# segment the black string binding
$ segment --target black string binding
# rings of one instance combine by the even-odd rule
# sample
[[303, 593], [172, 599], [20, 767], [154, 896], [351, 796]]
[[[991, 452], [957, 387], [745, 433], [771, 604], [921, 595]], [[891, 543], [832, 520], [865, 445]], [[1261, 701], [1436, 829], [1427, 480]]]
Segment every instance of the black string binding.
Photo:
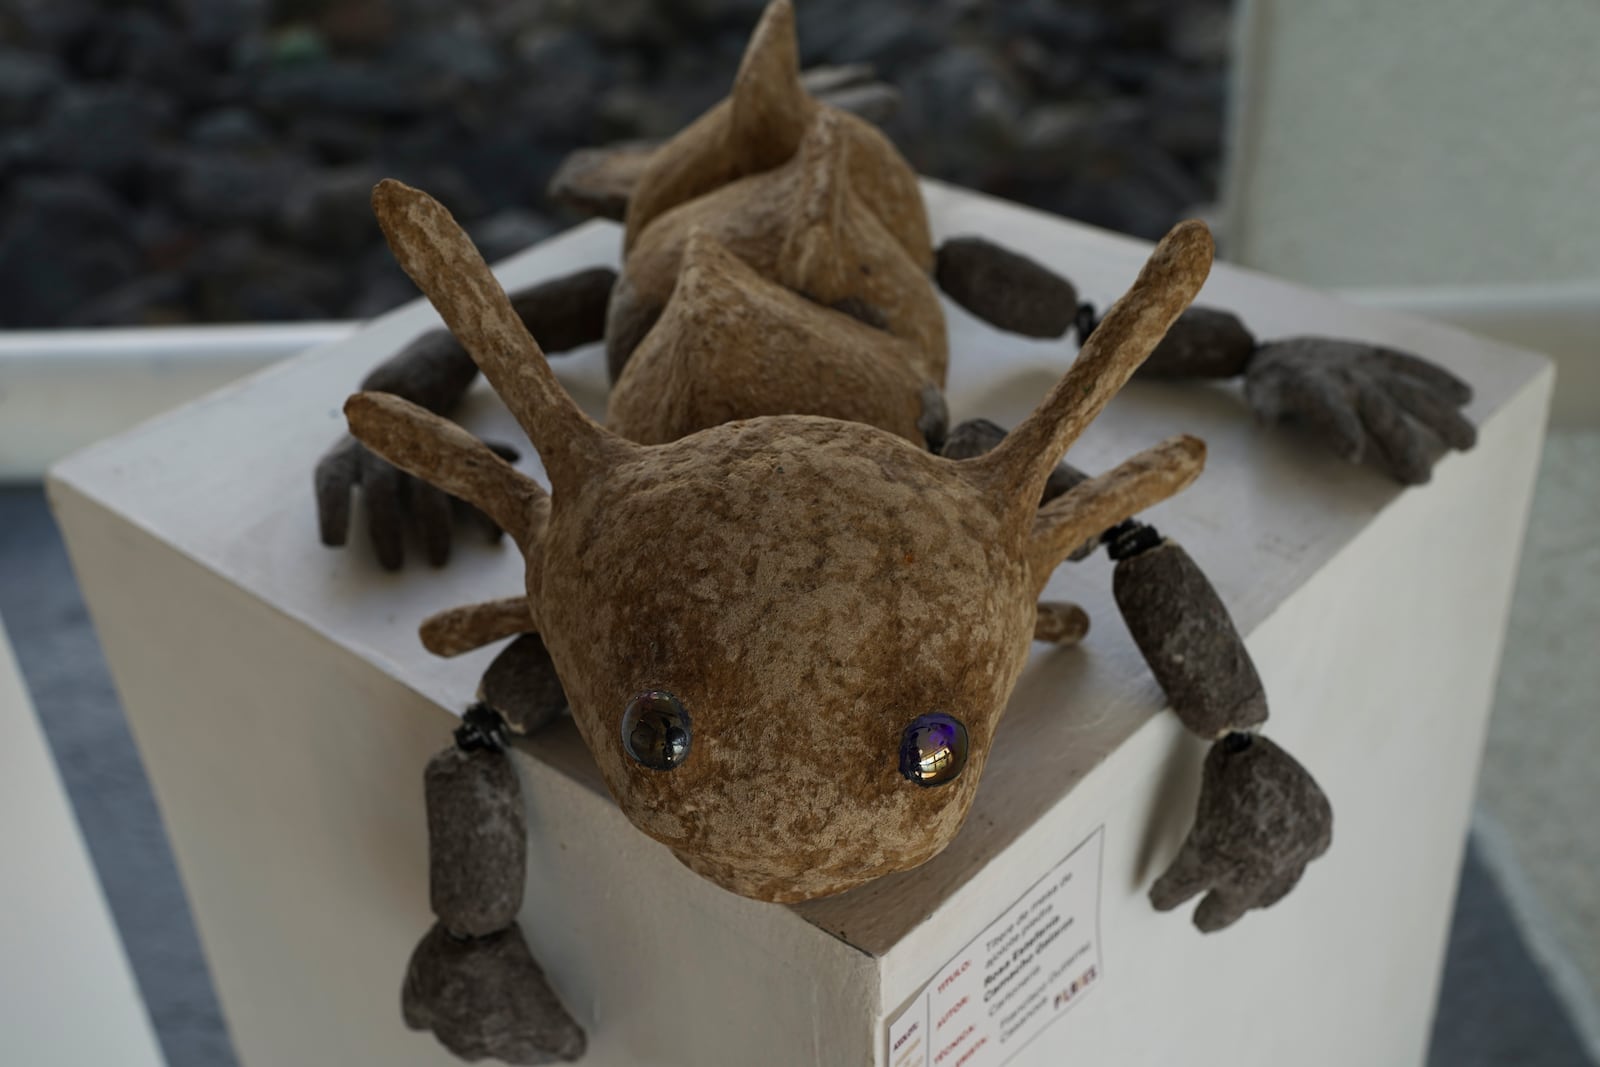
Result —
[[462, 716], [461, 724], [454, 732], [455, 743], [461, 750], [469, 752], [481, 749], [498, 752], [503, 751], [510, 742], [505, 721], [499, 713], [480, 701], [470, 706]]
[[1077, 309], [1074, 324], [1080, 346], [1085, 343], [1098, 326], [1100, 321], [1093, 304], [1088, 302], [1081, 302]]
[[1113, 561], [1120, 561], [1135, 557], [1162, 543], [1164, 539], [1156, 529], [1133, 519], [1128, 519], [1101, 534], [1101, 541], [1108, 546], [1108, 554]]

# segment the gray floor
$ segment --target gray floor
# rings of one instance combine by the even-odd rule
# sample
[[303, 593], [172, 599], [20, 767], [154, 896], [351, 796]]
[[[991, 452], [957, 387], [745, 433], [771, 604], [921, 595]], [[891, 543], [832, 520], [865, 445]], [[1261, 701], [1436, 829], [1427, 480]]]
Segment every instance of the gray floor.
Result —
[[1540, 908], [1548, 937], [1572, 963], [1572, 983], [1591, 1004], [1600, 990], [1600, 821], [1593, 816], [1600, 811], [1600, 661], [1600, 513], [1600, 429], [1552, 430], [1546, 441], [1509, 628], [1494, 716], [1490, 728], [1478, 804], [1505, 832], [1504, 837]]
[[[171, 1067], [227, 1067], [235, 1061], [157, 812], [53, 523], [38, 489], [0, 490], [0, 614], [5, 616], [26, 683], [30, 688]], [[1464, 865], [1429, 1067], [1592, 1067], [1567, 1016], [1530, 953], [1500, 890], [1473, 848]]]

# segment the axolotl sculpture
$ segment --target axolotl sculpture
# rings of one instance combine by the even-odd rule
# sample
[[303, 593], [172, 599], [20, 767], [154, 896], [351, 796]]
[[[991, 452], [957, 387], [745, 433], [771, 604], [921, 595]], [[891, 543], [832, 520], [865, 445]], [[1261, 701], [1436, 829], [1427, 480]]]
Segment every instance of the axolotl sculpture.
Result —
[[[325, 541], [343, 542], [352, 484], [367, 492], [379, 556], [398, 566], [402, 505], [417, 513], [435, 563], [448, 556], [450, 496], [474, 506], [511, 537], [526, 559], [526, 589], [503, 600], [444, 612], [423, 624], [424, 644], [448, 655], [516, 636], [486, 676], [480, 703], [427, 773], [435, 926], [415, 952], [404, 990], [405, 1017], [461, 1055], [528, 1063], [581, 1057], [585, 1038], [529, 954], [517, 926], [526, 844], [516, 785], [500, 747], [566, 705], [626, 817], [697, 872], [736, 893], [772, 902], [815, 899], [924, 863], [960, 829], [1031, 641], [1077, 642], [1088, 624], [1080, 609], [1037, 599], [1065, 558], [1104, 542], [1116, 560], [1115, 598], [1140, 648], [1184, 723], [1211, 741], [1194, 828], [1151, 897], [1164, 910], [1204, 892], [1194, 922], [1208, 932], [1283, 897], [1331, 840], [1331, 806], [1301, 764], [1256, 732], [1268, 715], [1260, 680], [1219, 598], [1187, 553], [1133, 516], [1191, 483], [1204, 463], [1202, 442], [1175, 436], [1092, 478], [1059, 463], [1072, 442], [1148, 358], [1159, 374], [1245, 375], [1252, 403], [1269, 417], [1296, 416], [1354, 459], [1369, 439], [1401, 480], [1425, 480], [1433, 440], [1469, 447], [1464, 385], [1414, 356], [1328, 341], [1258, 345], [1229, 314], [1188, 307], [1210, 270], [1212, 239], [1201, 223], [1182, 223], [1161, 241], [1126, 295], [1096, 322], [1063, 278], [977, 238], [934, 247], [914, 173], [874, 126], [810, 97], [801, 81], [789, 2], [766, 9], [728, 98], [662, 147], [592, 157], [568, 184], [626, 206], [623, 273], [588, 271], [508, 297], [447, 211], [423, 193], [385, 181], [373, 206], [397, 259], [439, 311], [453, 337], [429, 336], [378, 369], [345, 408], [355, 439], [331, 452], [317, 472]], [[941, 398], [949, 352], [937, 287], [997, 326], [1044, 337], [1080, 333], [1080, 355], [1031, 416], [1009, 433], [981, 420], [948, 429]], [[550, 491], [443, 416], [480, 368], [538, 449]], [[604, 338], [615, 383], [604, 427], [584, 414], [557, 382], [536, 337], [561, 350]]]

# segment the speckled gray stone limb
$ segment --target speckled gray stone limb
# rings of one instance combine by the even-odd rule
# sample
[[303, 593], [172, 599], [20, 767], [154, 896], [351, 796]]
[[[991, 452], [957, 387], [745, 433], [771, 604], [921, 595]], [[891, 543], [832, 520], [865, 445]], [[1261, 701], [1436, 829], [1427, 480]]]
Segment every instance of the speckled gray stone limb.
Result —
[[[340, 547], [347, 543], [353, 490], [359, 488], [365, 500], [369, 538], [375, 555], [382, 567], [395, 572], [404, 564], [406, 536], [414, 530], [431, 565], [442, 568], [451, 556], [453, 518], [464, 513], [480, 523], [493, 540], [501, 533], [487, 516], [426, 483], [404, 474], [348, 435], [322, 457], [314, 471], [314, 486], [321, 543], [330, 547]], [[514, 461], [517, 453], [502, 445], [489, 446]]]
[[1177, 715], [1191, 731], [1209, 740], [1235, 730], [1251, 730], [1267, 720], [1268, 708], [1261, 680], [1224, 604], [1203, 572], [1182, 547], [1167, 539], [1157, 546], [1116, 564], [1112, 591], [1132, 636]]
[[479, 691], [479, 699], [500, 714], [511, 731], [518, 734], [531, 734], [558, 717], [567, 705], [567, 699], [551, 658], [539, 634], [524, 634], [513, 641], [495, 657], [483, 676]]
[[1203, 932], [1214, 932], [1234, 923], [1249, 909], [1268, 907], [1280, 900], [1297, 884], [1307, 864], [1325, 852], [1331, 844], [1333, 816], [1328, 799], [1303, 766], [1267, 738], [1237, 733], [1214, 743], [1205, 762], [1195, 822], [1176, 859], [1152, 887], [1149, 898], [1158, 910], [1171, 910], [1203, 891], [1206, 895], [1195, 910], [1193, 922]]
[[1244, 373], [1255, 350], [1256, 340], [1238, 317], [1227, 310], [1192, 306], [1183, 312], [1135, 375], [1146, 378], [1231, 378]]
[[1049, 338], [1061, 337], [1073, 326], [1078, 308], [1077, 292], [1071, 283], [1040, 263], [979, 237], [959, 237], [945, 241], [936, 252], [935, 276], [940, 288], [963, 308], [1001, 330], [1030, 337]]
[[438, 328], [419, 335], [393, 356], [374, 367], [361, 382], [361, 390], [390, 393], [411, 401], [437, 414], [447, 414], [460, 400], [477, 375], [478, 368], [447, 329]]
[[425, 775], [429, 844], [431, 905], [435, 915], [450, 931], [463, 936], [483, 936], [514, 923], [522, 902], [525, 880], [526, 828], [518, 781], [509, 759], [501, 752], [485, 749], [468, 752], [453, 746], [430, 760]]
[[509, 294], [513, 308], [546, 354], [560, 353], [603, 340], [609, 299], [618, 274], [608, 267], [592, 267], [526, 287]]
[[899, 90], [875, 79], [875, 69], [869, 64], [849, 64], [847, 65], [814, 67], [801, 72], [801, 82], [806, 91], [821, 102], [844, 111], [848, 111], [869, 122], [882, 125], [898, 112], [902, 99]]
[[529, 1065], [577, 1061], [586, 1049], [586, 1035], [559, 1000], [528, 948], [517, 924], [483, 938], [457, 939], [441, 924], [434, 925], [417, 946], [410, 960], [402, 992], [403, 1017], [411, 1029], [432, 1031], [441, 1044], [463, 1060], [476, 1061], [492, 1057], [511, 1065]]
[[633, 141], [603, 147], [579, 149], [563, 160], [549, 182], [546, 191], [549, 198], [581, 214], [606, 218], [620, 222], [624, 220], [633, 189], [657, 148], [657, 142]]
[[1245, 380], [1246, 399], [1262, 421], [1297, 425], [1347, 461], [1358, 462], [1371, 450], [1399, 483], [1413, 485], [1428, 482], [1440, 445], [1464, 451], [1476, 444], [1476, 429], [1458, 409], [1472, 398], [1471, 386], [1449, 372], [1414, 355], [1361, 342], [1304, 336], [1262, 344], [1250, 361]]
[[[510, 295], [515, 310], [546, 353], [560, 353], [603, 339], [607, 305], [617, 272], [605, 267], [594, 267], [525, 287]], [[391, 357], [374, 367], [361, 382], [361, 390], [395, 394], [438, 414], [447, 414], [455, 407], [477, 376], [477, 366], [449, 331], [441, 328], [424, 332]]]
[[1007, 431], [991, 420], [979, 418], [963, 421], [948, 431], [941, 455], [954, 461], [975, 458], [989, 452], [1003, 440]]

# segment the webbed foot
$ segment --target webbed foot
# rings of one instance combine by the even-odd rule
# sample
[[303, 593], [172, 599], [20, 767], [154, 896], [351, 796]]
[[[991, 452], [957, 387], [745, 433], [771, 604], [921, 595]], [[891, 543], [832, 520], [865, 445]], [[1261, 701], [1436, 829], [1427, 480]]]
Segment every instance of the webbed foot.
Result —
[[[403, 567], [408, 528], [416, 530], [429, 564], [437, 568], [447, 565], [451, 554], [455, 522], [461, 518], [476, 527], [491, 545], [499, 540], [502, 531], [488, 516], [465, 502], [399, 470], [348, 435], [323, 456], [315, 470], [314, 480], [321, 542], [328, 547], [343, 547], [348, 539], [352, 493], [359, 487], [365, 502], [369, 539], [376, 559], [385, 570], [398, 571]], [[509, 463], [518, 460], [517, 450], [500, 443], [488, 443], [491, 450]]]
[[1476, 429], [1458, 410], [1472, 398], [1471, 387], [1451, 373], [1414, 355], [1370, 344], [1321, 338], [1298, 338], [1262, 344], [1251, 359], [1245, 378], [1245, 396], [1259, 417], [1267, 421], [1298, 424], [1348, 461], [1360, 461], [1370, 448], [1397, 481], [1409, 486], [1428, 482], [1440, 442], [1451, 449], [1468, 450], [1476, 443]]
[[517, 776], [505, 752], [504, 723], [489, 709], [479, 704], [468, 710], [456, 735], [456, 744], [431, 759], [425, 777], [429, 841], [430, 902], [437, 921], [413, 951], [402, 988], [402, 1012], [408, 1027], [431, 1031], [449, 1051], [471, 1062], [491, 1056], [513, 1065], [576, 1061], [585, 1052], [586, 1036], [561, 1002], [531, 954], [516, 919], [523, 900], [527, 851], [526, 823]]
[[454, 1054], [471, 1062], [491, 1056], [508, 1064], [525, 1065], [577, 1061], [586, 1051], [586, 1034], [564, 1008], [529, 951], [517, 923], [485, 937], [457, 939], [442, 923], [436, 923], [418, 945], [408, 965], [402, 996], [403, 1017], [410, 1028], [429, 1031]]
[[1231, 925], [1250, 909], [1268, 907], [1284, 897], [1298, 882], [1307, 864], [1326, 852], [1332, 841], [1332, 810], [1326, 796], [1304, 767], [1270, 740], [1253, 734], [1234, 733], [1214, 743], [1205, 761], [1195, 822], [1176, 859], [1150, 890], [1151, 903], [1160, 911], [1172, 909], [1205, 891], [1192, 919], [1201, 932], [1213, 932]]

